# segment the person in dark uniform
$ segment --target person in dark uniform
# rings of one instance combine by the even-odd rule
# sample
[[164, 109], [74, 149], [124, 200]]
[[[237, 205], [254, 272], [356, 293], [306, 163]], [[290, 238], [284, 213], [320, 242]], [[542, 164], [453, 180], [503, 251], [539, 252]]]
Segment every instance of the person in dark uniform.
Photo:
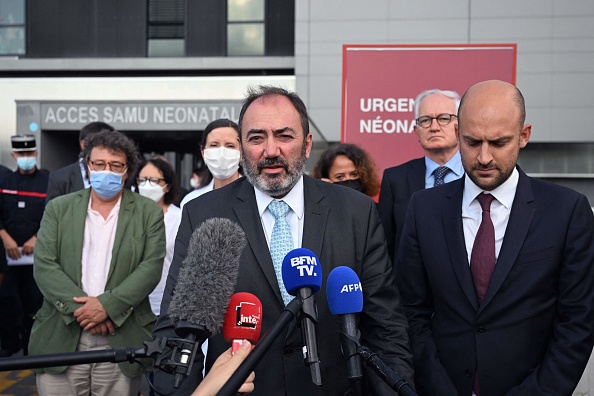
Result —
[[8, 167], [1, 165], [0, 166], [0, 180], [4, 179], [5, 176], [12, 173], [12, 172]]
[[12, 157], [17, 161], [17, 170], [0, 179], [0, 235], [8, 263], [8, 267], [0, 288], [0, 357], [10, 356], [23, 348], [23, 354], [27, 354], [27, 346], [34, 315], [41, 305], [42, 296], [33, 278], [33, 257], [38, 231], [43, 214], [48, 183], [48, 174], [38, 170], [36, 141], [33, 135], [17, 135], [11, 137], [12, 149]]
[[[7, 265], [6, 256], [4, 248], [2, 244], [0, 244], [0, 287], [2, 284], [6, 273], [8, 268]], [[0, 165], [0, 183], [4, 178], [5, 176], [12, 173], [12, 171], [8, 168], [6, 166]]]

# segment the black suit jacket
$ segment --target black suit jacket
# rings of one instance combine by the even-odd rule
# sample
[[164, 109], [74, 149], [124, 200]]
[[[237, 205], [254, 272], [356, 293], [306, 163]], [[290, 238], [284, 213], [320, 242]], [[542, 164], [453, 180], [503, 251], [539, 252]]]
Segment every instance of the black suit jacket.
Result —
[[49, 181], [46, 199], [46, 203], [50, 201], [51, 199], [77, 191], [84, 189], [84, 185], [81, 172], [79, 161], [77, 161], [55, 171], [50, 173], [49, 177]]
[[[384, 234], [373, 201], [359, 192], [304, 176], [305, 213], [302, 246], [313, 251], [320, 259], [323, 275], [323, 287], [315, 296], [319, 313], [319, 323], [316, 327], [322, 372], [323, 388], [317, 388], [312, 383], [309, 369], [305, 366], [301, 351], [302, 345], [300, 329], [293, 325], [275, 341], [271, 349], [256, 368], [255, 395], [344, 395], [349, 388], [345, 365], [340, 348], [338, 317], [330, 315], [325, 293], [326, 278], [335, 266], [350, 266], [359, 275], [364, 295], [364, 309], [359, 318], [362, 342], [377, 352], [393, 368], [411, 382], [412, 378], [412, 359], [408, 345], [407, 326], [392, 273], [392, 267], [387, 253]], [[235, 290], [249, 292], [257, 296], [263, 304], [262, 334], [275, 323], [284, 307], [258, 210], [253, 186], [244, 177], [231, 184], [199, 197], [185, 205], [176, 241], [175, 252], [162, 302], [161, 312], [167, 312], [182, 261], [186, 255], [189, 238], [194, 230], [206, 219], [214, 217], [227, 218], [241, 225], [246, 235], [248, 244], [241, 257], [238, 280]], [[210, 338], [207, 366], [229, 346], [219, 334]], [[181, 394], [189, 394], [198, 385], [202, 358], [198, 357], [194, 372], [185, 380]], [[155, 327], [154, 336], [170, 336], [174, 334], [171, 320], [165, 315], [161, 315]], [[157, 371], [156, 380], [160, 388], [166, 387], [172, 377]], [[384, 386], [378, 378], [370, 377], [378, 388], [387, 394], [396, 394]]]
[[426, 169], [425, 158], [421, 157], [410, 161], [398, 166], [389, 168], [384, 171], [378, 203], [378, 212], [385, 231], [390, 258], [394, 262], [398, 250], [407, 207], [411, 196], [415, 192], [425, 188], [425, 175]]
[[409, 331], [414, 358], [417, 390], [424, 395], [471, 395], [474, 371], [477, 364], [482, 396], [509, 395], [571, 395], [580, 378], [592, 351], [594, 319], [594, 223], [592, 211], [586, 197], [572, 190], [527, 176], [519, 169], [520, 176], [509, 220], [495, 269], [483, 302], [479, 307], [475, 293], [465, 245], [461, 212], [464, 178], [436, 188], [421, 191], [413, 195], [408, 210], [397, 261], [398, 281], [409, 323]]

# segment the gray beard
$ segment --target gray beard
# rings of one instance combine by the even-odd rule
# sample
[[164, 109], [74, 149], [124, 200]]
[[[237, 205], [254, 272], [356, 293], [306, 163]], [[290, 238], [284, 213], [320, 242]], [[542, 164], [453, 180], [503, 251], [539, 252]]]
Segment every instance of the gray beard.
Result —
[[258, 173], [258, 165], [254, 166], [247, 161], [245, 153], [242, 153], [242, 165], [245, 176], [252, 185], [264, 193], [272, 197], [280, 197], [286, 195], [296, 184], [304, 173], [306, 160], [305, 155], [306, 148], [304, 143], [302, 150], [301, 157], [292, 167], [289, 167], [286, 177], [282, 180], [280, 176], [267, 180]]

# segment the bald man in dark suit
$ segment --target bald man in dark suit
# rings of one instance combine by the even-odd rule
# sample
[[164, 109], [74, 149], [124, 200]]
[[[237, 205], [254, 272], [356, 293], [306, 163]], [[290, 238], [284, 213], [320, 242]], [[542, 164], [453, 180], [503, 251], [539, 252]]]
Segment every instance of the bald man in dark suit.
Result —
[[500, 81], [487, 81], [471, 87], [462, 98], [456, 131], [466, 176], [458, 181], [414, 194], [409, 205], [397, 260], [398, 282], [409, 323], [409, 333], [414, 356], [416, 385], [421, 395], [572, 395], [589, 359], [594, 341], [594, 220], [591, 208], [585, 196], [567, 188], [529, 177], [516, 165], [520, 149], [526, 146], [531, 134], [531, 124], [525, 124], [524, 98], [516, 86]]

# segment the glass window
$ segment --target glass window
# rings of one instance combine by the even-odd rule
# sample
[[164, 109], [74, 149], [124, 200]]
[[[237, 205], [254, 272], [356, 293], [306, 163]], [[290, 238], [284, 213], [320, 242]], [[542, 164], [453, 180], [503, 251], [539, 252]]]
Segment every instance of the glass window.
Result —
[[265, 56], [265, 7], [264, 0], [227, 0], [228, 9], [227, 42], [227, 56]]
[[148, 23], [148, 56], [151, 57], [176, 57], [185, 55], [185, 16], [186, 0], [149, 0]]
[[0, 23], [4, 25], [5, 24], [24, 24], [24, 0], [0, 0]]
[[25, 7], [24, 0], [0, 0], [0, 55], [23, 55], [26, 53], [25, 46], [25, 28], [24, 13]]
[[228, 22], [247, 21], [264, 21], [264, 0], [228, 0]]
[[185, 39], [148, 39], [148, 57], [181, 57], [185, 56]]
[[228, 24], [228, 56], [263, 56], [265, 51], [264, 46], [264, 28], [263, 24]]

